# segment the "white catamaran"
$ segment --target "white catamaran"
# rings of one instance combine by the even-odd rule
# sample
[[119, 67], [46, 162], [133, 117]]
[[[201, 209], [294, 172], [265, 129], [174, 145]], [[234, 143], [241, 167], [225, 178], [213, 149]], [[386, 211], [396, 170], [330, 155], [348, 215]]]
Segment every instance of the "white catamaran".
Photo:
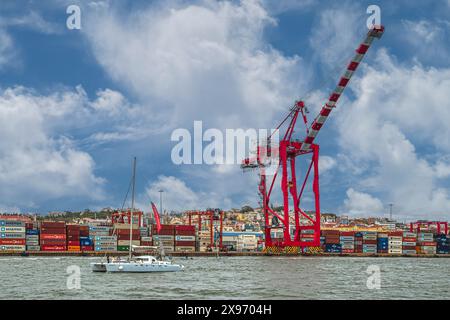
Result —
[[184, 270], [184, 265], [175, 264], [170, 261], [165, 261], [163, 248], [161, 248], [161, 259], [154, 256], [146, 255], [132, 257], [132, 251], [135, 246], [132, 245], [132, 234], [134, 206], [134, 200], [136, 164], [136, 158], [134, 158], [133, 165], [132, 195], [132, 202], [130, 218], [130, 238], [129, 255], [127, 260], [123, 259], [112, 259], [111, 261], [103, 262], [91, 263], [92, 272], [117, 272], [121, 273], [123, 272], [136, 273], [159, 272], [174, 272]]

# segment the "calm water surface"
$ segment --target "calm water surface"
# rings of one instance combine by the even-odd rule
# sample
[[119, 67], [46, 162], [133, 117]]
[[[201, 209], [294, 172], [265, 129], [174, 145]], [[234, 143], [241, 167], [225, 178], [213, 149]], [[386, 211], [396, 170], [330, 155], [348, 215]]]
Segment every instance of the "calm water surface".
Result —
[[[100, 259], [84, 257], [25, 257], [0, 257], [0, 299], [450, 299], [450, 259], [442, 258], [383, 258], [313, 257], [235, 257], [205, 258], [197, 257], [190, 260], [179, 258], [174, 260], [185, 265], [186, 271], [175, 273], [131, 274], [118, 274], [94, 273], [90, 271], [89, 263]], [[81, 289], [67, 289], [67, 266], [78, 265], [81, 270]], [[367, 289], [368, 275], [365, 270], [371, 265], [378, 265], [381, 271], [381, 289]]]

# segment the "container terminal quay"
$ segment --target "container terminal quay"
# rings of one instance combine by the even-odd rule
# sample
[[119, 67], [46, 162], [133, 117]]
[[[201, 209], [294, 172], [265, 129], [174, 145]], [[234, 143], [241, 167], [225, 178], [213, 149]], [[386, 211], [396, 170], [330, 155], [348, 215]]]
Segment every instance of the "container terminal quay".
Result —
[[[27, 214], [0, 214], [0, 256], [126, 256], [131, 247], [138, 254], [153, 254], [158, 247], [162, 247], [167, 255], [177, 257], [208, 256], [248, 256], [281, 255], [367, 257], [450, 257], [450, 239], [447, 222], [421, 220], [408, 223], [397, 222], [391, 218], [351, 218], [347, 216], [323, 213], [321, 217], [320, 230], [304, 228], [297, 232], [294, 227], [286, 230], [273, 219], [267, 228], [262, 218], [261, 208], [254, 209], [247, 206], [242, 208], [225, 211], [218, 209], [211, 209], [203, 211], [188, 211], [181, 213], [163, 214], [158, 229], [153, 215], [142, 211], [104, 209], [98, 212], [56, 212], [45, 215]], [[286, 233], [303, 245], [285, 245], [283, 240]], [[271, 233], [267, 237], [267, 229]]]

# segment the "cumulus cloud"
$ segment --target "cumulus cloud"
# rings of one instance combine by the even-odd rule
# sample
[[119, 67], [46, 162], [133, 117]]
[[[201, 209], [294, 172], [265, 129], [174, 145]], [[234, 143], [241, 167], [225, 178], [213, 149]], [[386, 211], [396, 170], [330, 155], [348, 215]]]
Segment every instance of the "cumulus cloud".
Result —
[[376, 192], [382, 195], [385, 201], [393, 202], [401, 214], [412, 216], [422, 216], [426, 213], [438, 215], [442, 218], [448, 217], [450, 212], [450, 196], [448, 190], [438, 181], [449, 173], [444, 161], [438, 161], [441, 153], [450, 151], [450, 129], [448, 125], [450, 118], [450, 111], [446, 106], [450, 98], [450, 69], [425, 68], [419, 65], [405, 66], [395, 62], [385, 50], [378, 50], [376, 67], [366, 67], [364, 75], [356, 80], [353, 85], [356, 98], [346, 109], [347, 110], [336, 114], [339, 134], [338, 141], [342, 152], [351, 158], [350, 162], [357, 167], [362, 166], [366, 169], [359, 176], [361, 186], [368, 192]]
[[16, 52], [13, 41], [10, 35], [4, 30], [0, 27], [0, 71], [12, 61], [14, 56]]
[[95, 163], [91, 156], [77, 147], [77, 142], [71, 139], [69, 135], [79, 130], [94, 130], [98, 122], [97, 118], [101, 118], [109, 123], [120, 108], [120, 104], [125, 102], [120, 94], [111, 90], [98, 91], [96, 99], [90, 101], [81, 86], [74, 91], [68, 90], [57, 91], [49, 95], [40, 95], [33, 90], [22, 87], [4, 89], [0, 94], [0, 152], [0, 194], [6, 206], [32, 207], [38, 206], [47, 200], [69, 197], [82, 197], [93, 200], [101, 200], [104, 196], [103, 188], [104, 180], [95, 174]]
[[301, 84], [297, 73], [301, 60], [298, 56], [286, 57], [263, 41], [262, 36], [264, 28], [275, 23], [258, 0], [245, 0], [239, 3], [208, 1], [190, 5], [176, 5], [172, 3], [158, 8], [150, 7], [141, 11], [124, 14], [115, 12], [113, 7], [105, 11], [97, 10], [86, 25], [85, 31], [98, 61], [113, 79], [126, 86], [147, 105], [147, 111], [155, 116], [154, 121], [168, 124], [173, 128], [177, 126], [191, 127], [193, 120], [203, 120], [210, 126], [218, 128], [229, 128], [271, 125], [274, 113], [288, 107], [292, 102]]
[[413, 36], [404, 37], [403, 35], [399, 40], [406, 44], [411, 49], [414, 56], [423, 63], [437, 63], [441, 65], [450, 61], [448, 57], [449, 55], [449, 49], [446, 41], [450, 35], [449, 21], [438, 21], [424, 20], [425, 19], [417, 21], [407, 20], [402, 20], [403, 34], [410, 34]]
[[349, 214], [359, 216], [380, 216], [383, 211], [383, 205], [381, 201], [377, 198], [375, 198], [370, 195], [366, 193], [356, 191], [352, 187], [346, 191], [347, 197], [344, 201], [345, 209]]
[[231, 206], [230, 199], [222, 198], [221, 195], [215, 190], [211, 188], [209, 192], [199, 191], [195, 191], [188, 187], [184, 181], [178, 178], [171, 176], [160, 175], [157, 180], [149, 185], [146, 190], [146, 196], [152, 201], [158, 204], [160, 195], [158, 191], [163, 190], [163, 210], [168, 211], [179, 211], [220, 207], [223, 205]]
[[361, 37], [358, 36], [361, 26], [365, 26], [364, 19], [365, 10], [360, 7], [359, 4], [351, 4], [347, 3], [337, 5], [321, 11], [318, 21], [314, 24], [310, 39], [310, 44], [316, 55], [321, 65], [336, 72], [340, 71], [344, 68], [345, 64], [352, 56], [352, 49], [355, 49]]

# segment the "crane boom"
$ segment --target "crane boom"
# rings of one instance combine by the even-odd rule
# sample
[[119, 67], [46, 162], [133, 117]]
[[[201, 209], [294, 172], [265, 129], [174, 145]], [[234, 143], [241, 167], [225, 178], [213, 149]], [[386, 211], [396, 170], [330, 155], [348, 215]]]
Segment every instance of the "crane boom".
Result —
[[309, 151], [318, 133], [323, 126], [329, 115], [339, 99], [343, 92], [356, 69], [357, 69], [365, 54], [370, 47], [375, 38], [381, 38], [384, 32], [384, 26], [374, 26], [368, 33], [366, 39], [359, 46], [354, 57], [348, 65], [346, 70], [332, 94], [330, 96], [327, 102], [323, 107], [320, 112], [311, 125], [307, 135], [300, 149], [301, 152]]

